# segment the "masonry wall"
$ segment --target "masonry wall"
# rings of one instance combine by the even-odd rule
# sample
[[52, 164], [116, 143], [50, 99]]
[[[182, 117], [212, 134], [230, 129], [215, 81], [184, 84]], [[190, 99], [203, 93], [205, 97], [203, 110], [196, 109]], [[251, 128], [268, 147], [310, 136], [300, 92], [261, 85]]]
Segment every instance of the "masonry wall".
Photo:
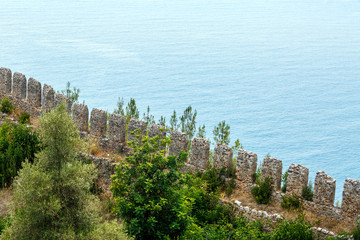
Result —
[[[0, 68], [0, 99], [6, 96], [17, 106], [20, 111], [28, 112], [32, 116], [40, 116], [42, 112], [51, 110], [61, 102], [65, 101], [74, 121], [84, 136], [89, 135], [98, 138], [108, 149], [118, 152], [120, 148], [126, 147], [126, 141], [135, 140], [135, 135], [130, 132], [140, 128], [142, 136], [148, 133], [150, 137], [160, 134], [160, 138], [166, 137], [166, 132], [161, 130], [163, 127], [156, 125], [146, 126], [146, 122], [136, 119], [131, 119], [128, 125], [124, 116], [112, 113], [108, 119], [104, 110], [92, 108], [90, 117], [88, 108], [86, 104], [75, 103], [70, 110], [70, 100], [60, 94], [56, 94], [53, 88], [46, 84], [42, 84], [35, 79], [30, 77], [27, 81], [25, 74], [14, 72], [7, 68]], [[346, 222], [353, 222], [360, 214], [360, 180], [346, 179], [343, 190], [342, 208], [334, 207], [334, 201], [336, 181], [322, 171], [318, 171], [315, 179], [314, 198], [313, 202], [303, 200], [305, 208], [319, 215], [323, 215]], [[187, 152], [190, 143], [190, 149], [189, 160], [184, 168], [193, 171], [202, 171], [210, 165], [210, 144], [206, 139], [194, 138], [189, 144], [186, 134], [178, 131], [173, 131], [170, 135], [171, 143], [167, 154], [176, 155], [182, 150]], [[244, 191], [248, 191], [253, 185], [253, 176], [258, 165], [256, 154], [241, 149], [236, 157], [236, 179], [245, 185]], [[283, 194], [280, 192], [282, 171], [282, 161], [271, 157], [264, 159], [261, 167], [262, 179], [269, 175], [276, 190], [272, 198], [276, 201], [282, 201]], [[302, 188], [307, 185], [309, 169], [301, 165], [291, 164], [288, 170], [288, 177], [287, 194], [295, 194], [301, 196]], [[214, 149], [213, 156], [213, 166], [217, 168], [226, 167], [233, 167], [233, 151], [231, 147], [223, 144], [217, 144]], [[105, 160], [91, 157], [105, 175], [110, 171]]]

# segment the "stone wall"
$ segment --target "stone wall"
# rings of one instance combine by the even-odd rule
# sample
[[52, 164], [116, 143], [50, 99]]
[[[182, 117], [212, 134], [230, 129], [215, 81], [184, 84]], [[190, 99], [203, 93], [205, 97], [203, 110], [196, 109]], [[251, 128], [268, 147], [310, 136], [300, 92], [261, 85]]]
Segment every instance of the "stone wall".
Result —
[[128, 136], [127, 140], [129, 141], [133, 141], [135, 140], [137, 135], [139, 135], [138, 130], [140, 130], [140, 139], [141, 137], [141, 136], [146, 135], [146, 124], [145, 122], [138, 119], [131, 118], [128, 124]]
[[208, 140], [202, 138], [198, 138], [196, 137], [192, 140], [191, 151], [190, 164], [191, 164], [200, 169], [204, 169], [208, 168], [209, 164], [209, 162], [210, 144]]
[[314, 186], [314, 192], [313, 201], [316, 203], [327, 205], [333, 205], [335, 196], [336, 180], [333, 179], [323, 171], [318, 171], [316, 175]]
[[299, 196], [303, 196], [302, 195], [303, 188], [307, 186], [308, 182], [309, 169], [299, 164], [291, 164], [288, 169], [288, 173], [287, 182], [286, 192], [290, 194], [295, 194]]
[[280, 190], [281, 185], [282, 171], [282, 161], [272, 157], [268, 157], [264, 158], [261, 168], [261, 180], [264, 181], [266, 177], [270, 177], [272, 186], [274, 186], [275, 191], [276, 190]]
[[188, 150], [188, 139], [185, 133], [180, 132], [175, 130], [176, 131], [172, 131], [170, 136], [171, 142], [169, 146], [169, 155], [178, 155], [181, 150], [185, 152], [189, 151]]
[[[0, 100], [6, 96], [16, 105], [19, 110], [28, 112], [32, 117], [41, 115], [42, 109], [51, 110], [63, 100], [67, 102], [69, 112], [70, 100], [60, 94], [56, 94], [50, 85], [43, 84], [43, 93], [41, 89], [42, 84], [32, 77], [27, 81], [25, 75], [16, 72], [12, 75], [11, 69], [0, 68]], [[360, 215], [360, 181], [347, 178], [344, 185], [343, 198], [341, 208], [333, 206], [335, 193], [336, 181], [321, 170], [316, 174], [313, 202], [303, 200], [305, 208], [314, 213], [350, 223]], [[107, 117], [104, 111], [99, 109], [92, 109], [90, 120], [90, 134], [98, 138], [117, 152], [126, 145], [126, 117], [116, 114], [111, 114], [108, 120], [108, 133], [107, 129]], [[252, 177], [256, 171], [257, 163], [257, 154], [240, 149], [237, 156], [236, 171], [236, 179], [248, 186], [253, 186]], [[194, 138], [191, 145], [191, 155], [184, 168], [194, 171], [202, 171], [208, 166], [210, 145], [206, 139]], [[302, 188], [308, 183], [308, 169], [300, 165], [291, 164], [288, 173], [287, 193], [301, 195]], [[261, 176], [263, 180], [267, 176], [272, 177], [272, 183], [276, 190], [280, 189], [282, 170], [282, 161], [275, 158], [267, 158], [263, 160]], [[216, 168], [229, 167], [233, 164], [233, 151], [231, 147], [217, 143], [214, 149], [213, 163]], [[76, 102], [71, 109], [72, 116], [80, 131], [89, 133], [89, 111], [87, 106]], [[168, 154], [176, 155], [182, 150], [188, 152], [188, 139], [185, 133], [174, 131], [170, 134], [171, 143]], [[140, 120], [131, 119], [128, 127], [128, 141], [135, 138], [129, 132], [139, 129], [146, 135], [146, 123]], [[156, 125], [150, 125], [148, 133], [150, 137], [160, 134], [163, 138], [167, 132], [159, 130], [163, 127]], [[94, 158], [92, 159], [104, 173], [108, 171], [106, 160]], [[282, 201], [283, 194], [278, 191], [273, 194], [273, 200]], [[249, 187], [243, 190], [249, 191]]]
[[228, 167], [233, 167], [233, 149], [230, 147], [226, 145], [219, 143], [218, 142], [216, 146], [214, 149], [214, 154], [213, 161], [214, 167], [219, 169], [223, 167], [230, 168]]
[[257, 166], [257, 154], [240, 149], [238, 153], [235, 172], [236, 178], [239, 181], [246, 184], [247, 185], [252, 185], [253, 183], [253, 177], [256, 172]]

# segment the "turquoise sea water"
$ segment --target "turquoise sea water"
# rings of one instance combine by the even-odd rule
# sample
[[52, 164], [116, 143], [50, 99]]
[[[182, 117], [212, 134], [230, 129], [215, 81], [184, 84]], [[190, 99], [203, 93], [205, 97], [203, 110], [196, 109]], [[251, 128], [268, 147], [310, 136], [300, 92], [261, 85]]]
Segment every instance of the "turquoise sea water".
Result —
[[174, 109], [179, 113], [191, 104], [198, 112], [198, 123], [206, 125], [208, 138], [212, 138], [211, 131], [219, 121], [224, 120], [230, 125], [232, 142], [238, 137], [247, 150], [256, 152], [260, 161], [267, 153], [283, 161], [284, 171], [292, 163], [298, 163], [310, 168], [310, 177], [313, 181], [317, 170], [323, 170], [337, 180], [336, 200], [340, 200], [345, 177], [360, 178], [360, 1], [278, 0], [187, 0], [78, 1], [12, 1], [0, 0], [0, 66], [7, 67], [52, 86], [57, 90], [63, 89], [67, 80], [81, 89], [81, 97], [89, 106], [113, 111], [118, 97], [134, 98], [143, 113], [148, 104], [157, 120], [162, 114], [168, 119]]

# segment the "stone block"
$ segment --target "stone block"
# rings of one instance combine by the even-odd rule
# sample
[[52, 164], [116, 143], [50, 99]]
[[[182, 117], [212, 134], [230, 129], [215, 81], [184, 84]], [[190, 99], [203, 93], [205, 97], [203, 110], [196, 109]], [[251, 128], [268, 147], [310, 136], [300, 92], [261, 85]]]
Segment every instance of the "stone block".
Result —
[[50, 110], [54, 109], [54, 102], [55, 100], [54, 91], [52, 87], [50, 85], [44, 84], [43, 89], [43, 104], [42, 106], [45, 111], [52, 111]]
[[171, 142], [169, 146], [169, 155], [178, 155], [181, 150], [185, 151], [186, 153], [188, 150], [188, 139], [186, 133], [180, 132], [176, 130], [175, 130], [173, 131], [172, 131], [170, 136]]
[[79, 131], [84, 132], [88, 132], [88, 124], [89, 114], [87, 105], [78, 103], [74, 103], [72, 109], [72, 117], [75, 123], [78, 127]]
[[320, 204], [327, 205], [333, 205], [334, 203], [336, 184], [336, 180], [332, 178], [323, 171], [318, 171], [316, 175], [314, 186], [314, 189], [313, 202]]
[[109, 122], [109, 135], [110, 147], [114, 150], [118, 150], [120, 146], [120, 145], [125, 143], [126, 129], [126, 117], [119, 114], [114, 113], [110, 115]]
[[26, 76], [21, 73], [15, 72], [13, 76], [13, 95], [17, 98], [21, 99], [25, 99], [26, 97]]
[[356, 216], [360, 215], [360, 180], [356, 180], [348, 178], [345, 180], [343, 192], [342, 199], [341, 209], [348, 214], [352, 216]]
[[213, 164], [215, 168], [219, 169], [223, 167], [224, 167], [228, 168], [233, 166], [233, 149], [230, 147], [226, 145], [219, 143], [217, 143], [216, 148], [215, 146], [214, 151]]
[[70, 113], [71, 109], [71, 102], [68, 98], [63, 95], [59, 93], [56, 93], [55, 98], [55, 102], [54, 100], [55, 107], [56, 107], [64, 101], [66, 106], [67, 112]]
[[195, 166], [200, 169], [204, 169], [208, 168], [209, 164], [210, 145], [209, 141], [203, 138], [199, 138], [195, 137], [192, 141], [191, 150], [190, 164], [194, 165]]
[[261, 168], [261, 180], [264, 181], [266, 177], [270, 177], [272, 186], [274, 186], [275, 191], [276, 190], [280, 190], [281, 185], [282, 171], [282, 161], [272, 157], [266, 157], [268, 158], [264, 158]]
[[148, 134], [149, 137], [152, 138], [158, 135], [160, 136], [160, 139], [162, 139], [166, 137], [166, 131], [164, 126], [161, 126], [157, 124], [152, 124], [149, 129]]
[[41, 107], [41, 83], [37, 81], [37, 80], [33, 78], [29, 78], [28, 83], [28, 102], [34, 106], [34, 107], [39, 108]]
[[107, 119], [106, 112], [103, 110], [93, 108], [91, 112], [90, 123], [90, 133], [92, 136], [101, 137], [105, 137], [107, 128]]
[[257, 166], [257, 155], [254, 153], [246, 151], [242, 149], [241, 148], [238, 152], [237, 162], [235, 171], [236, 179], [246, 184], [252, 184], [253, 182], [253, 177], [256, 172]]
[[288, 169], [288, 173], [287, 182], [286, 192], [289, 194], [295, 194], [299, 196], [303, 196], [302, 195], [303, 188], [307, 186], [308, 181], [309, 169], [299, 164], [291, 164]]
[[[146, 124], [145, 122], [138, 119], [131, 118], [128, 124], [128, 136], [127, 141], [133, 141], [136, 139], [136, 135], [138, 135], [137, 130], [140, 130], [141, 132], [140, 136], [146, 135]], [[133, 134], [130, 132], [134, 132]]]
[[12, 83], [12, 74], [11, 70], [7, 68], [2, 68], [1, 66], [0, 71], [0, 90], [3, 91], [5, 91], [3, 92], [9, 94], [11, 93]]

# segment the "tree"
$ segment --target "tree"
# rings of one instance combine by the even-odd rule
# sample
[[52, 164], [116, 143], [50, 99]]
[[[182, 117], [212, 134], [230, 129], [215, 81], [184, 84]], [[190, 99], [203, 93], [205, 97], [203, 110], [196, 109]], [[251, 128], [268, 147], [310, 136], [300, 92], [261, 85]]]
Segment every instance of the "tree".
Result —
[[147, 112], [143, 114], [143, 119], [146, 123], [148, 127], [149, 126], [152, 124], [155, 124], [154, 116], [151, 114], [150, 113], [150, 108], [148, 105], [147, 110]]
[[127, 105], [126, 108], [126, 114], [128, 121], [132, 118], [139, 119], [139, 110], [137, 108], [135, 100], [136, 99], [130, 98], [130, 100]]
[[159, 125], [162, 126], [166, 126], [166, 118], [163, 116], [161, 116], [158, 122]]
[[198, 130], [197, 137], [202, 138], [206, 138], [206, 136], [205, 125], [200, 126], [202, 127], [199, 126]]
[[114, 113], [123, 115], [123, 116], [125, 115], [124, 108], [124, 99], [119, 97], [117, 103], [117, 109], [114, 110]]
[[78, 151], [82, 144], [78, 131], [71, 118], [66, 111], [65, 105], [61, 104], [54, 110], [42, 116], [39, 122], [39, 133], [41, 141], [44, 145], [43, 149], [38, 155], [33, 164], [25, 162], [22, 169], [13, 184], [14, 192], [13, 201], [14, 207], [11, 218], [11, 224], [5, 231], [1, 237], [7, 239], [95, 239], [94, 230], [100, 226], [96, 197], [89, 192], [96, 175], [94, 164], [86, 164], [77, 160]]
[[215, 142], [218, 143], [218, 142], [222, 144], [229, 144], [230, 142], [230, 127], [229, 125], [225, 123], [225, 119], [224, 121], [218, 123], [218, 126], [214, 127], [213, 133]]
[[196, 130], [196, 120], [197, 112], [195, 109], [193, 113], [192, 110], [192, 108], [193, 107], [189, 106], [184, 110], [184, 114], [180, 117], [181, 131], [186, 133], [188, 136], [190, 141], [192, 139]]
[[172, 115], [170, 119], [170, 128], [168, 129], [173, 130], [178, 130], [178, 123], [176, 111], [174, 110]]
[[234, 143], [234, 146], [232, 146], [233, 152], [233, 156], [237, 156], [238, 153], [240, 149], [243, 149], [243, 146], [240, 142], [238, 138]]
[[159, 136], [150, 139], [146, 136], [140, 141], [138, 136], [137, 141], [129, 142], [133, 152], [130, 156], [126, 158], [126, 164], [120, 166], [116, 169], [116, 173], [112, 178], [112, 184], [111, 188], [116, 206], [115, 210], [118, 214], [125, 222], [128, 233], [138, 239], [165, 239], [169, 238], [173, 239], [181, 235], [185, 230], [190, 220], [191, 202], [181, 193], [182, 186], [181, 182], [182, 174], [179, 170], [179, 166], [187, 159], [187, 155], [184, 151], [177, 156], [164, 156], [164, 151], [159, 150], [160, 144], [164, 147], [170, 142], [169, 138], [162, 139], [159, 145]]
[[72, 106], [74, 104], [72, 103], [78, 102], [79, 95], [80, 91], [81, 90], [75, 87], [74, 86], [72, 90], [70, 86], [71, 85], [69, 81], [68, 81], [66, 85], [66, 89], [65, 90], [61, 90], [61, 94], [62, 94], [68, 98], [70, 101]]

